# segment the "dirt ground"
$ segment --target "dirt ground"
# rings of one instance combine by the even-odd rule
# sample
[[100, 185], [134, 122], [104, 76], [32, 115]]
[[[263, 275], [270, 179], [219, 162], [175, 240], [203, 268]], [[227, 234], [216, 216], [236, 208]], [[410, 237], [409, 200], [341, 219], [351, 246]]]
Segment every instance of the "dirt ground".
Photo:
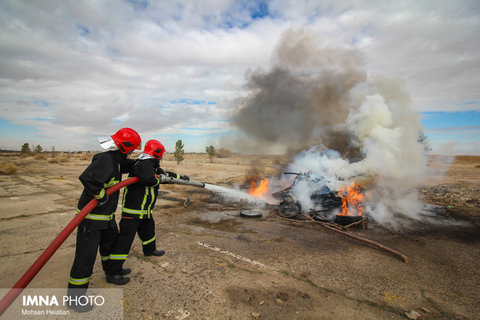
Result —
[[[420, 191], [425, 201], [436, 204], [438, 216], [453, 221], [449, 225], [424, 227], [420, 230], [399, 233], [385, 230], [371, 223], [367, 229], [358, 228], [350, 232], [380, 243], [407, 255], [407, 263], [383, 250], [326, 229], [314, 223], [280, 219], [272, 209], [262, 208], [262, 218], [246, 218], [239, 215], [244, 208], [241, 203], [226, 202], [219, 196], [206, 189], [177, 185], [161, 185], [162, 198], [156, 203], [155, 216], [158, 248], [167, 251], [164, 257], [144, 257], [137, 237], [125, 265], [132, 268], [131, 282], [124, 286], [124, 319], [383, 319], [480, 319], [480, 157], [456, 157], [446, 175], [424, 186]], [[0, 288], [11, 288], [73, 217], [82, 187], [77, 177], [90, 162], [91, 155], [63, 155], [20, 158], [2, 154], [0, 160], [3, 165], [12, 164], [19, 169], [15, 173], [0, 175]], [[275, 174], [279, 157], [267, 157], [234, 155], [228, 158], [215, 158], [212, 164], [206, 154], [188, 154], [179, 166], [169, 154], [161, 165], [166, 169], [187, 174], [194, 180], [229, 186], [246, 187], [246, 176], [252, 172], [252, 167], [261, 168], [264, 175]], [[75, 230], [27, 287], [32, 288], [65, 288], [74, 254]], [[96, 288], [119, 288], [107, 283], [98, 257], [90, 286]], [[431, 166], [439, 166], [448, 159], [434, 156]], [[463, 221], [463, 226], [453, 223]]]

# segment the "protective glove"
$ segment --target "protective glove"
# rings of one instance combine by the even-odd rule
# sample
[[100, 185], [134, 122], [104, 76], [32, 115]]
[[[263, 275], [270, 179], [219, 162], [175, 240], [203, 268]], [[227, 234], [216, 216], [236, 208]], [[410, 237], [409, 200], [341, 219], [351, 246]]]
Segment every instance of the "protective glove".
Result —
[[180, 179], [188, 181], [190, 180], [189, 176], [185, 175], [181, 175], [180, 178]]
[[165, 175], [169, 177], [182, 179], [187, 181], [190, 180], [188, 176], [182, 176], [174, 172], [169, 171], [165, 171], [161, 168], [160, 167], [156, 169], [156, 174], [161, 174]]
[[169, 177], [177, 178], [177, 174], [173, 172], [169, 171], [166, 171], [166, 175]]

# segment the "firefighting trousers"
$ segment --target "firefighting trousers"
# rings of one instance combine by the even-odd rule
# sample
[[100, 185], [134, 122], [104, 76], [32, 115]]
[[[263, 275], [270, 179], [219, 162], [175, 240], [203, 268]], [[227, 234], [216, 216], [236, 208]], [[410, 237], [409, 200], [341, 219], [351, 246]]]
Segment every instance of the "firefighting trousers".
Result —
[[105, 271], [108, 258], [113, 247], [118, 237], [118, 229], [114, 218], [109, 224], [107, 229], [95, 230], [80, 224], [77, 230], [76, 249], [74, 261], [70, 272], [70, 276], [68, 286], [69, 290], [69, 294], [75, 292], [73, 295], [77, 295], [81, 290], [72, 290], [75, 289], [84, 289], [86, 293], [90, 280], [99, 247], [102, 261], [102, 267]]
[[142, 243], [143, 251], [144, 255], [151, 255], [156, 248], [155, 225], [153, 218], [143, 219], [131, 219], [124, 217], [120, 221], [119, 225], [120, 227], [120, 231], [119, 236], [112, 250], [107, 263], [106, 273], [111, 275], [120, 274], [123, 265], [127, 257], [136, 234], [137, 232]]

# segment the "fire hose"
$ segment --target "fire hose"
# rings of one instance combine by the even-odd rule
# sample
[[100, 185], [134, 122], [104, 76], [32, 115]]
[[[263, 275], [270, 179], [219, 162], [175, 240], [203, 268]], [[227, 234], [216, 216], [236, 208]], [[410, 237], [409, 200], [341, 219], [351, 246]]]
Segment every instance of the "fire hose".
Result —
[[[23, 290], [39, 272], [51, 257], [79, 224], [97, 205], [97, 199], [92, 199], [70, 222], [60, 233], [44, 251], [40, 256], [31, 266], [17, 282], [7, 293], [0, 302], [0, 316], [4, 313]], [[158, 176], [161, 184], [177, 184], [190, 185], [198, 187], [205, 187], [205, 183], [194, 181], [189, 181], [170, 177], [163, 175]], [[124, 187], [138, 182], [138, 177], [134, 177], [118, 183], [107, 189], [106, 188], [106, 193], [110, 195]]]

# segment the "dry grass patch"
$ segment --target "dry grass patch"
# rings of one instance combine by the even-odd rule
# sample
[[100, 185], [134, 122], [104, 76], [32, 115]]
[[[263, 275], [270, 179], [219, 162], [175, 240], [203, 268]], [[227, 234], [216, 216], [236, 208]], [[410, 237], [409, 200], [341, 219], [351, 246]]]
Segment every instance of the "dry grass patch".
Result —
[[38, 173], [39, 171], [39, 170], [37, 166], [33, 164], [29, 165], [27, 165], [23, 170], [23, 172], [28, 173]]
[[52, 158], [48, 159], [49, 164], [50, 163], [59, 164], [68, 162], [70, 160], [69, 157], [65, 156], [58, 156], [60, 157]]
[[18, 167], [14, 164], [10, 162], [4, 162], [0, 163], [0, 174], [7, 175], [13, 174], [17, 172], [18, 171]]
[[30, 165], [34, 163], [36, 163], [35, 162], [34, 158], [30, 157], [20, 157], [14, 161], [14, 165], [22, 167], [25, 166]]
[[81, 160], [91, 160], [94, 154], [92, 153], [84, 153], [86, 154], [82, 154], [79, 158]]
[[35, 155], [34, 159], [37, 160], [47, 160], [48, 158], [49, 157], [45, 154], [39, 154]]

